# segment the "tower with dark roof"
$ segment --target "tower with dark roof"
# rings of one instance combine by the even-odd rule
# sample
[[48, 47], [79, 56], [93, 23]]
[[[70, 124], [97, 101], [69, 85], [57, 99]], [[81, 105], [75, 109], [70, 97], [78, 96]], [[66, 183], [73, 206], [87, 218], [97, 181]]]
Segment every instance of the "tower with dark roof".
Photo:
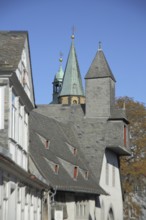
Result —
[[70, 49], [66, 66], [64, 75], [62, 88], [59, 97], [59, 103], [64, 104], [81, 104], [85, 103], [85, 99], [84, 94], [81, 77], [80, 71], [79, 67], [76, 53], [74, 43], [74, 35], [72, 35], [72, 41]]
[[99, 47], [94, 59], [85, 77], [86, 81], [86, 116], [89, 117], [93, 118], [100, 117], [107, 117], [107, 118], [111, 116], [111, 112], [114, 105], [115, 99], [115, 83], [116, 81], [103, 52], [102, 48], [101, 47], [101, 43], [99, 43]]

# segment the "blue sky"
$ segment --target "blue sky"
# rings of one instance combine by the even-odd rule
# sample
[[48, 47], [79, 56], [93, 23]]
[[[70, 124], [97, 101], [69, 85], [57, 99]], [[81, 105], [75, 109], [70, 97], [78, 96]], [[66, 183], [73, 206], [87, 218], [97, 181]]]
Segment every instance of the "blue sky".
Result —
[[0, 0], [0, 30], [27, 30], [29, 33], [29, 37], [33, 75], [36, 103], [39, 104], [52, 102], [52, 82], [59, 67], [59, 58], [60, 50], [63, 54], [63, 69], [65, 66], [71, 42], [70, 38], [72, 31], [72, 27], [75, 26], [75, 44], [80, 70], [83, 80], [83, 86], [84, 84], [84, 77], [88, 70], [98, 48], [98, 42], [101, 41], [103, 50], [114, 75], [117, 81], [116, 86], [116, 97], [128, 96], [139, 102], [146, 103], [146, 4], [145, 0], [61, 0], [18, 0]]

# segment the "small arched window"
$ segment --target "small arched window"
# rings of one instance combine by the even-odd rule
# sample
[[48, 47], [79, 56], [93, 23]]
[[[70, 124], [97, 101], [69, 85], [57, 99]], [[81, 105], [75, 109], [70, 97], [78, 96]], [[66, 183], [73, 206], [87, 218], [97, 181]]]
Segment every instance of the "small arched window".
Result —
[[77, 100], [73, 100], [73, 104], [77, 104]]

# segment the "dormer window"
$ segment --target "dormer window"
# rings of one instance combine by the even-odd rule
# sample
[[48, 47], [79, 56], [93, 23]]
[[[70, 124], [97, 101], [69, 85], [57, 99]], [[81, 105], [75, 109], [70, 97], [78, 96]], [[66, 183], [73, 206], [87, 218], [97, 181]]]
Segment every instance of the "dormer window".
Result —
[[54, 165], [54, 170], [55, 174], [58, 174], [59, 169], [59, 165], [57, 164]]
[[85, 179], [87, 180], [89, 176], [89, 171], [85, 171]]
[[77, 148], [74, 148], [73, 150], [73, 154], [76, 155], [77, 155]]
[[68, 143], [66, 143], [69, 149], [73, 155], [77, 155], [77, 148], [72, 146]]
[[76, 166], [74, 166], [74, 171], [73, 175], [74, 179], [77, 179], [78, 173], [78, 167]]
[[54, 174], [58, 174], [59, 170], [59, 164], [56, 164], [56, 162], [48, 160], [45, 156], [44, 158], [52, 170]]
[[49, 149], [50, 142], [47, 138], [45, 141], [45, 148], [48, 149]]
[[46, 138], [39, 134], [37, 134], [39, 137], [42, 143], [45, 148], [45, 149], [49, 149], [50, 144], [50, 140], [49, 139], [48, 140], [46, 136]]

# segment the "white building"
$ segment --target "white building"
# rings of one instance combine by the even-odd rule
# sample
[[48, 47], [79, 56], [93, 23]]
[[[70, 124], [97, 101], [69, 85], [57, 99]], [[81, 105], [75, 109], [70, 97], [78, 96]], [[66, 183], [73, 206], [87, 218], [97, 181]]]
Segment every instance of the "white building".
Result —
[[41, 179], [41, 175], [34, 179], [34, 177], [29, 170], [29, 135], [28, 120], [30, 111], [35, 107], [34, 100], [33, 85], [29, 49], [29, 45], [27, 32], [0, 32], [0, 215], [2, 220], [16, 220], [41, 219], [42, 213], [42, 192], [46, 187], [45, 180]]
[[114, 105], [115, 97], [115, 79], [110, 69], [103, 52], [100, 46], [91, 66], [85, 78], [86, 82], [85, 95], [84, 94], [77, 58], [74, 45], [74, 36], [72, 36], [72, 42], [64, 75], [61, 66], [55, 77], [53, 84], [53, 99], [51, 104], [47, 105], [35, 105], [33, 85], [30, 58], [28, 36], [27, 32], [12, 32], [0, 32], [0, 214], [2, 220], [51, 220], [55, 219], [80, 220], [123, 220], [123, 208], [121, 184], [119, 168], [119, 156], [129, 155], [127, 149], [128, 145], [128, 123], [123, 110], [116, 109]]

